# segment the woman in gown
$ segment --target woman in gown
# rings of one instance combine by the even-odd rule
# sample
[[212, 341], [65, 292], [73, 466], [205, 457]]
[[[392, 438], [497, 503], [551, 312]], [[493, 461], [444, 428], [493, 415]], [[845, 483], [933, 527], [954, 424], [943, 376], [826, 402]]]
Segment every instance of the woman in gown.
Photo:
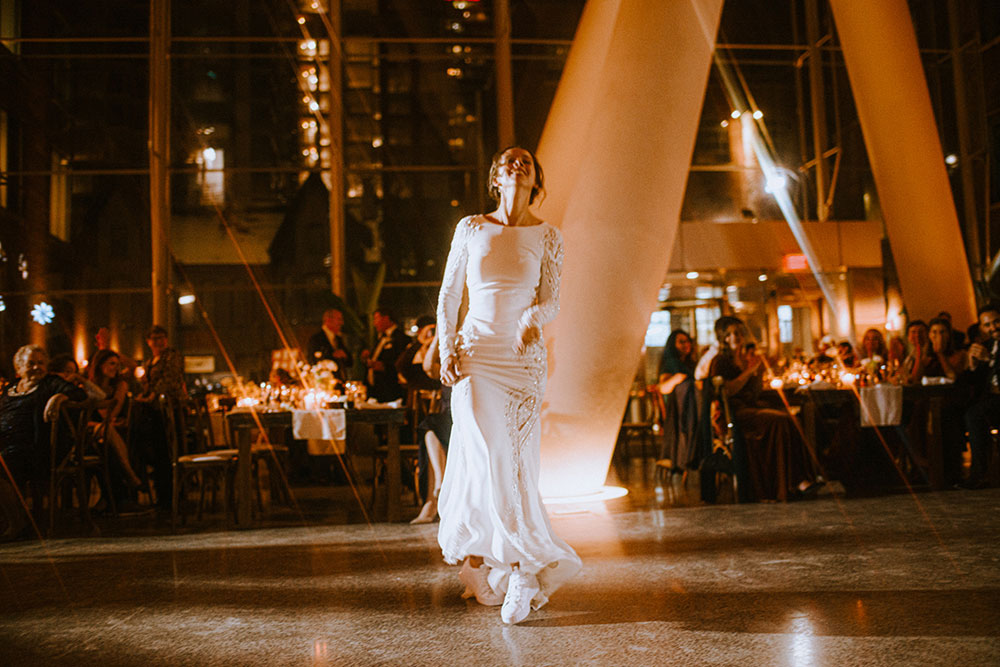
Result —
[[746, 325], [738, 318], [724, 315], [715, 322], [715, 332], [720, 345], [719, 354], [712, 360], [710, 377], [722, 376], [733, 421], [746, 440], [746, 459], [749, 470], [749, 486], [757, 500], [783, 500], [818, 490], [810, 453], [793, 418], [787, 411], [768, 408], [758, 400], [763, 387], [762, 379], [764, 367], [757, 353], [746, 350]]
[[694, 374], [698, 362], [693, 341], [686, 331], [677, 329], [670, 334], [665, 344], [659, 367], [658, 389], [664, 395], [666, 411], [665, 421], [667, 425], [661, 457], [672, 460], [674, 471], [684, 472], [695, 467], [695, 441], [697, 425], [697, 392], [694, 380]]
[[[553, 532], [538, 489], [540, 428], [539, 417], [547, 372], [546, 351], [540, 329], [556, 315], [563, 250], [561, 232], [536, 218], [528, 208], [543, 187], [542, 170], [531, 152], [514, 146], [495, 155], [489, 177], [489, 191], [499, 207], [489, 214], [466, 217], [457, 224], [446, 267], [437, 310], [442, 383], [452, 386], [453, 429], [439, 503], [440, 522], [438, 539], [447, 563], [463, 563], [459, 577], [467, 587], [463, 597], [473, 596], [484, 605], [503, 605], [500, 616], [505, 623], [518, 623], [547, 602], [552, 592], [581, 569], [581, 561], [574, 551]], [[468, 289], [468, 310], [462, 322], [458, 320], [464, 287]]]

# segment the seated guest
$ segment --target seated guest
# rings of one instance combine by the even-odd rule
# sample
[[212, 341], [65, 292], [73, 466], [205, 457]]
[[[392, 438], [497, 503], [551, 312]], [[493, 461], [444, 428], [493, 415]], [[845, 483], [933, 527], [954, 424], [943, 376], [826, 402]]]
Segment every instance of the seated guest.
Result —
[[71, 354], [61, 354], [53, 357], [49, 361], [47, 369], [49, 373], [54, 373], [62, 376], [75, 374], [79, 375], [79, 368], [77, 363]]
[[142, 482], [131, 466], [128, 448], [118, 430], [125, 424], [121, 413], [128, 395], [128, 382], [120, 375], [121, 363], [118, 353], [106, 348], [98, 351], [88, 369], [89, 379], [103, 391], [105, 395], [114, 400], [114, 405], [101, 411], [101, 416], [108, 419], [107, 432], [103, 434], [115, 455], [130, 488], [137, 489], [142, 486]]
[[991, 452], [990, 431], [1000, 427], [1000, 303], [991, 303], [980, 308], [978, 312], [980, 333], [981, 337], [970, 345], [965, 377], [976, 390], [976, 395], [965, 413], [964, 419], [972, 457], [969, 479], [962, 485], [967, 488], [979, 488], [986, 485], [986, 476]]
[[[427, 500], [416, 518], [411, 521], [412, 524], [431, 523], [437, 515], [438, 499], [446, 463], [446, 457], [452, 426], [451, 407], [451, 386], [441, 386], [442, 395], [438, 411], [425, 417], [418, 426], [418, 434], [422, 436], [419, 464], [422, 470], [427, 470]], [[440, 358], [437, 346], [437, 338], [435, 333], [429, 343], [422, 364], [424, 373], [429, 377], [439, 382], [440, 370]]]
[[899, 336], [892, 336], [888, 342], [887, 374], [891, 380], [898, 380], [899, 371], [907, 354], [907, 349], [906, 342]]
[[884, 336], [878, 329], [870, 328], [863, 335], [861, 348], [862, 358], [862, 363], [877, 356], [884, 363], [888, 358], [888, 350]]
[[889, 357], [888, 349], [883, 334], [877, 329], [871, 328], [865, 331], [861, 343], [861, 356], [860, 363], [875, 379], [880, 381], [885, 379], [884, 367], [888, 365]]
[[909, 385], [919, 384], [926, 365], [930, 357], [930, 348], [928, 338], [928, 326], [923, 320], [913, 320], [906, 326], [906, 336], [909, 343], [909, 353], [901, 364], [899, 376], [900, 383]]
[[174, 402], [180, 402], [187, 398], [182, 355], [175, 349], [170, 347], [166, 330], [161, 326], [155, 325], [147, 331], [146, 342], [152, 354], [143, 364], [142, 389], [140, 395], [136, 396], [133, 413], [134, 431], [133, 443], [140, 448], [147, 463], [153, 466], [157, 505], [162, 510], [171, 510], [172, 466], [170, 447], [167, 439], [166, 424], [156, 401], [161, 395]]
[[854, 352], [853, 347], [849, 341], [843, 341], [837, 344], [837, 354], [841, 365], [845, 368], [854, 368], [858, 363], [858, 359]]
[[373, 351], [363, 351], [362, 357], [368, 367], [367, 380], [369, 389], [367, 394], [381, 403], [387, 403], [404, 397], [405, 393], [396, 366], [396, 361], [410, 343], [409, 338], [397, 323], [396, 319], [388, 309], [381, 308], [373, 313], [373, 324], [380, 337]]
[[962, 350], [966, 348], [966, 336], [965, 332], [955, 329], [953, 325], [951, 314], [947, 311], [942, 311], [933, 319], [944, 319], [952, 331], [953, 347], [957, 350]]
[[60, 376], [65, 380], [73, 384], [81, 387], [86, 391], [88, 398], [96, 400], [103, 400], [107, 396], [105, 392], [88, 378], [80, 374], [77, 362], [70, 354], [61, 354], [51, 358], [47, 365], [47, 371]]
[[351, 368], [354, 362], [341, 333], [344, 322], [343, 313], [338, 309], [332, 308], [324, 311], [321, 329], [310, 337], [307, 347], [307, 356], [306, 363], [311, 365], [323, 360], [331, 360], [337, 365], [336, 378], [342, 382], [346, 382]]
[[[16, 483], [46, 480], [49, 472], [50, 460], [50, 429], [45, 423], [57, 418], [60, 403], [64, 400], [82, 401], [88, 398], [87, 392], [75, 383], [56, 374], [47, 372], [48, 356], [39, 345], [25, 345], [14, 354], [13, 363], [18, 380], [3, 388], [0, 398], [0, 453]], [[73, 380], [83, 380], [78, 376], [73, 376]]]
[[954, 381], [967, 364], [965, 351], [956, 347], [955, 336], [949, 319], [935, 318], [928, 323], [928, 336], [931, 348], [923, 373], [923, 377], [946, 377]]
[[[745, 354], [745, 326], [739, 318], [725, 316], [716, 321], [715, 332], [721, 347], [711, 366], [710, 377], [722, 376], [733, 421], [746, 442], [746, 456], [752, 489], [757, 500], [782, 499], [814, 488], [815, 478], [809, 452], [791, 415], [786, 411], [763, 407], [758, 400], [762, 388], [763, 364], [757, 353]], [[785, 481], [787, 487], [779, 488], [779, 472]], [[779, 471], [778, 466], [783, 459], [785, 470]]]
[[712, 361], [718, 352], [719, 346], [717, 341], [712, 341], [710, 345], [703, 349], [696, 366], [694, 373], [694, 378], [699, 388], [701, 387], [701, 382], [708, 377], [709, 369]]
[[416, 324], [418, 330], [415, 337], [404, 350], [396, 362], [396, 371], [402, 376], [410, 390], [437, 390], [442, 386], [437, 379], [431, 377], [425, 372], [423, 363], [431, 343], [435, 336], [436, 318], [424, 315], [417, 319]]
[[821, 339], [816, 347], [817, 351], [816, 355], [810, 360], [809, 364], [814, 367], [821, 366], [832, 363], [835, 359], [835, 348], [833, 336], [827, 335]]
[[[138, 396], [141, 392], [141, 385], [135, 373], [138, 364], [134, 359], [116, 350], [120, 367], [120, 377], [127, 383], [129, 393]], [[108, 327], [101, 326], [95, 334], [94, 338], [96, 348], [89, 359], [86, 368], [88, 372], [93, 365], [96, 356], [102, 351], [111, 349], [111, 333]]]
[[664, 439], [664, 450], [661, 457], [670, 459], [675, 469], [686, 469], [692, 464], [695, 454], [694, 448], [697, 425], [697, 398], [694, 378], [697, 360], [692, 339], [686, 331], [678, 329], [670, 334], [665, 344], [659, 367], [658, 385], [661, 393], [671, 396], [665, 401], [667, 412], [673, 418], [667, 419], [668, 427]]

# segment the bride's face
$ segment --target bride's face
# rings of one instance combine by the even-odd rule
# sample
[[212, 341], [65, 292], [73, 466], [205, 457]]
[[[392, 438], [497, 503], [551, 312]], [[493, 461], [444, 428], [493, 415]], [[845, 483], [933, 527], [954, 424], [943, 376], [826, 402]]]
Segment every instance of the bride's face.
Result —
[[530, 153], [524, 149], [513, 148], [504, 152], [497, 163], [498, 169], [493, 183], [501, 189], [510, 186], [523, 186], [531, 189], [535, 184], [535, 166]]

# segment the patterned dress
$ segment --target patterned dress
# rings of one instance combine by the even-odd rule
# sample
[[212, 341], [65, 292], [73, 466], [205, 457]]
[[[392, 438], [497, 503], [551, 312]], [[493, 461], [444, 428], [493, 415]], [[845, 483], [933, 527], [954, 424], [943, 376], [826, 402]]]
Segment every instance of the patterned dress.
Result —
[[[496, 590], [505, 590], [512, 563], [537, 576], [541, 589], [531, 604], [539, 609], [557, 587], [580, 570], [581, 561], [573, 550], [553, 532], [538, 489], [540, 432], [539, 417], [547, 373], [545, 342], [539, 339], [521, 354], [515, 351], [519, 327], [527, 325], [540, 327], [553, 319], [557, 312], [563, 249], [561, 232], [547, 224], [513, 228], [469, 217], [458, 223], [447, 262], [437, 310], [442, 365], [451, 357], [457, 357], [462, 378], [454, 387], [452, 397], [453, 430], [439, 502], [440, 524], [438, 537], [446, 562], [457, 563], [470, 555], [482, 556], [491, 569], [490, 582]], [[468, 289], [468, 310], [461, 324], [458, 320], [464, 287]]]

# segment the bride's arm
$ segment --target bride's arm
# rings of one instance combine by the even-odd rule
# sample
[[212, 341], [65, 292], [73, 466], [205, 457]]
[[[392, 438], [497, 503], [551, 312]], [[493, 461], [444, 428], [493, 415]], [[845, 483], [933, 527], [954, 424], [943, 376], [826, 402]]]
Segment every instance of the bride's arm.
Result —
[[[468, 237], [471, 230], [471, 218], [465, 218], [457, 224], [448, 256], [437, 306], [437, 336], [442, 370], [441, 379], [446, 384], [453, 384], [457, 379], [457, 367], [456, 346], [458, 315], [465, 283], [468, 254]], [[453, 369], [455, 376], [445, 378]]]
[[552, 226], [546, 230], [544, 252], [541, 265], [541, 272], [536, 303], [524, 311], [519, 322], [522, 331], [532, 328], [540, 328], [554, 319], [559, 310], [559, 294], [561, 274], [563, 259], [563, 239], [560, 231]]

